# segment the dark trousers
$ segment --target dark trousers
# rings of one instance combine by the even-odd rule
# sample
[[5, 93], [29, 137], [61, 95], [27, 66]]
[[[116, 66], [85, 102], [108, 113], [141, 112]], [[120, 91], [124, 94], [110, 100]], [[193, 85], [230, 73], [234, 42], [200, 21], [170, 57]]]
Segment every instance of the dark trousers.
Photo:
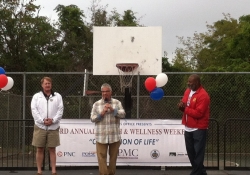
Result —
[[190, 175], [207, 175], [205, 168], [203, 164], [204, 160], [205, 149], [206, 143], [207, 129], [198, 129], [198, 130], [191, 132], [189, 132], [185, 131], [185, 138], [186, 148], [189, 159], [192, 166], [192, 171]]

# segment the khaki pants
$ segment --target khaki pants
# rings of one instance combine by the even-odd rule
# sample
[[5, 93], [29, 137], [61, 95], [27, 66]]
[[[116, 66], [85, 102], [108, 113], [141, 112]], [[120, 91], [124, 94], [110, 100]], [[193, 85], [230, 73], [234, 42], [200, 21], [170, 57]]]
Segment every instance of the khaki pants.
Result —
[[[117, 142], [109, 144], [103, 144], [96, 142], [96, 147], [98, 160], [99, 170], [99, 175], [115, 175], [116, 167], [116, 162], [119, 150], [120, 145], [120, 141]], [[107, 151], [109, 151], [109, 165], [107, 165]]]

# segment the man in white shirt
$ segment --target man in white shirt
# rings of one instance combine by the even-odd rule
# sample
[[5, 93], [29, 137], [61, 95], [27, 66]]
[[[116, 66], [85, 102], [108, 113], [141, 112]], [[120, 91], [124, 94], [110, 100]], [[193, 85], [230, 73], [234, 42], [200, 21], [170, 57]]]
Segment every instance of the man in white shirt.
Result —
[[60, 125], [60, 121], [62, 117], [64, 108], [62, 98], [60, 94], [52, 91], [52, 80], [48, 77], [44, 77], [41, 81], [42, 90], [34, 95], [31, 102], [31, 112], [35, 122], [33, 136], [32, 145], [37, 147], [36, 157], [37, 167], [37, 175], [42, 175], [42, 164], [44, 157], [44, 150], [47, 145], [50, 155], [50, 159], [52, 171], [52, 175], [57, 175], [56, 170], [56, 147], [60, 145], [59, 130]]

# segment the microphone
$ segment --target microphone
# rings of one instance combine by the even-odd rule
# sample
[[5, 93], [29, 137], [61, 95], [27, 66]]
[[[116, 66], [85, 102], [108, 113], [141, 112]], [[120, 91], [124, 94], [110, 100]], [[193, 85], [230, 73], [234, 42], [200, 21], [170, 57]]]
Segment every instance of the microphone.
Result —
[[109, 103], [109, 102], [108, 98], [105, 98], [104, 101], [105, 103]]
[[[109, 103], [109, 102], [108, 98], [104, 98], [104, 103]], [[109, 107], [105, 112], [105, 113], [109, 111]], [[105, 104], [105, 106], [106, 106], [106, 105]]]

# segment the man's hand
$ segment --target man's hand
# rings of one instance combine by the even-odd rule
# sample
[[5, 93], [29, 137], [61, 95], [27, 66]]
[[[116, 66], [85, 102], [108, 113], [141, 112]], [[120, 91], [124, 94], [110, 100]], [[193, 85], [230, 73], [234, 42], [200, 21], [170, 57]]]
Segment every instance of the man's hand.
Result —
[[106, 105], [105, 103], [105, 105], [102, 112], [101, 111], [101, 116], [104, 117], [104, 116], [108, 111], [108, 107]]
[[115, 110], [111, 107], [113, 106], [109, 103], [105, 104], [105, 106], [110, 110], [108, 111], [113, 112]]
[[44, 124], [47, 126], [51, 126], [49, 125], [53, 124], [53, 120], [50, 118], [46, 118], [45, 120], [44, 118]]
[[177, 105], [179, 110], [183, 112], [185, 111], [186, 104], [180, 100], [180, 101]]
[[104, 117], [104, 115], [108, 112], [112, 112], [115, 110], [111, 107], [113, 106], [109, 103], [106, 103], [104, 106], [103, 110], [101, 114], [102, 117]]

